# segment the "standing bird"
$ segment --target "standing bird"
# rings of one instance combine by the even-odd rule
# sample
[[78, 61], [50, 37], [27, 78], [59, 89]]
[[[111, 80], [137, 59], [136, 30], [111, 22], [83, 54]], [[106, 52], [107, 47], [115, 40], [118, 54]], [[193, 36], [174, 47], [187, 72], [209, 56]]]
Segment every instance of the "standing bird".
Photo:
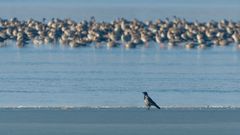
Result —
[[147, 92], [142, 92], [144, 95], [144, 103], [148, 110], [149, 110], [151, 106], [154, 106], [159, 109], [161, 108], [149, 97]]

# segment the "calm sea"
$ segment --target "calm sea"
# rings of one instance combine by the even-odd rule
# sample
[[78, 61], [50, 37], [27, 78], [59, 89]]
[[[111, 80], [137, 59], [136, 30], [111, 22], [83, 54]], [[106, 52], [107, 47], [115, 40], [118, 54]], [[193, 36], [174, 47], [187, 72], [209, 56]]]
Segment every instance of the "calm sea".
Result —
[[[93, 47], [71, 49], [66, 47], [51, 46], [31, 47], [31, 45], [24, 48], [18, 49], [11, 43], [6, 47], [0, 49], [0, 107], [33, 106], [48, 106], [53, 107], [57, 106], [94, 107], [98, 106], [123, 107], [139, 107], [143, 106], [143, 98], [142, 91], [148, 91], [150, 96], [161, 106], [172, 107], [225, 106], [240, 107], [240, 69], [240, 52], [233, 45], [228, 47], [220, 47], [203, 50], [194, 49], [192, 50], [186, 50], [182, 48], [170, 49], [159, 49], [155, 44], [151, 44], [149, 48], [141, 48], [126, 50], [122, 48], [107, 49], [105, 48], [91, 48]], [[236, 0], [231, 2], [226, 0], [180, 1], [152, 0], [146, 3], [144, 0], [136, 1], [137, 0], [129, 1], [125, 0], [121, 2], [106, 0], [100, 2], [95, 0], [89, 1], [82, 0], [80, 1], [73, 0], [67, 1], [34, 1], [26, 0], [22, 1], [18, 0], [10, 1], [0, 0], [0, 14], [1, 18], [8, 19], [12, 17], [17, 17], [20, 19], [27, 19], [32, 18], [40, 20], [44, 17], [50, 19], [54, 17], [65, 18], [70, 18], [80, 21], [95, 16], [98, 21], [110, 21], [119, 17], [124, 17], [128, 19], [153, 20], [158, 18], [162, 18], [176, 16], [190, 20], [200, 20], [200, 21], [228, 19], [239, 21], [240, 15], [240, 2]]]

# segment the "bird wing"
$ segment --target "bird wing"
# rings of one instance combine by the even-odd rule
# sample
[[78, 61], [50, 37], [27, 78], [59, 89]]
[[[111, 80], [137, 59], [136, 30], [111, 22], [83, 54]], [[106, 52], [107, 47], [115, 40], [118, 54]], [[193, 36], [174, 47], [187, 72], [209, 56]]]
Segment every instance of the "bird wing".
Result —
[[151, 105], [155, 106], [156, 108], [160, 109], [160, 108], [149, 96], [149, 101]]

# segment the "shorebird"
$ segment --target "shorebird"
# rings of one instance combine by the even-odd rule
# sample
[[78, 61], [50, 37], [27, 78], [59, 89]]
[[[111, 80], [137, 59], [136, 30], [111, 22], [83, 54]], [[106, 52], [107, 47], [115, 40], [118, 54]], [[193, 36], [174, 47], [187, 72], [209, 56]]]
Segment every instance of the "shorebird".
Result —
[[131, 48], [136, 48], [136, 44], [135, 44], [131, 41], [124, 44], [126, 45], [124, 47], [128, 49]]
[[195, 47], [196, 45], [192, 42], [188, 42], [190, 43], [185, 44], [185, 48], [190, 49]]
[[233, 39], [235, 43], [239, 43], [240, 41], [240, 34], [238, 34], [235, 32], [232, 36]]
[[198, 48], [203, 49], [210, 47], [214, 44], [212, 43], [203, 43], [205, 44], [200, 44], [199, 43]]
[[108, 41], [106, 45], [107, 45], [108, 49], [109, 48], [120, 46], [118, 45], [120, 44], [114, 41]]
[[144, 103], [148, 110], [149, 110], [151, 106], [154, 106], [159, 109], [161, 108], [149, 97], [147, 92], [142, 92], [144, 95]]
[[46, 22], [46, 18], [41, 21], [30, 19], [26, 21], [21, 21], [16, 18], [8, 19], [0, 19], [0, 43], [10, 40], [17, 41], [19, 45], [25, 44], [26, 41], [34, 42], [38, 44], [57, 43], [69, 45], [75, 47], [90, 44], [96, 45], [105, 44], [109, 47], [114, 46], [115, 43], [120, 44], [124, 47], [129, 48], [134, 48], [138, 45], [143, 45], [147, 46], [149, 42], [154, 41], [161, 45], [164, 43], [169, 44], [169, 47], [175, 46], [179, 46], [183, 43], [191, 43], [198, 44], [193, 46], [192, 44], [186, 45], [187, 48], [197, 47], [204, 48], [208, 46], [207, 44], [210, 43], [223, 46], [233, 43], [238, 45], [240, 42], [240, 22], [235, 22], [224, 20], [218, 22], [214, 21], [206, 22], [189, 22], [184, 19], [182, 19], [175, 17], [171, 20], [167, 18], [164, 20], [159, 19], [155, 22], [149, 21], [145, 22], [135, 19], [131, 21], [121, 18], [110, 23], [106, 22], [98, 22], [93, 18], [89, 21], [84, 20], [84, 21], [78, 23], [70, 19], [66, 19], [62, 20], [57, 18], [54, 18]]
[[1, 37], [0, 38], [0, 42], [4, 42], [5, 39]]
[[20, 48], [24, 47], [27, 43], [27, 41], [28, 39], [26, 34], [22, 32], [19, 32], [17, 35], [17, 37], [16, 44], [18, 48]]

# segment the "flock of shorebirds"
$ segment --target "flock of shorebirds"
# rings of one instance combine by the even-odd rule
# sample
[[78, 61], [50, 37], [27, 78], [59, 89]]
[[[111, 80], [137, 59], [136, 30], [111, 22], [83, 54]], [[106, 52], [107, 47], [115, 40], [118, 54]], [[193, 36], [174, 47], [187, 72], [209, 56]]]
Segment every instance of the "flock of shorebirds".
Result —
[[6, 45], [8, 41], [15, 41], [17, 47], [23, 47], [28, 44], [38, 45], [51, 44], [58, 44], [73, 47], [90, 46], [94, 46], [98, 47], [103, 46], [112, 47], [116, 47], [120, 46], [126, 48], [134, 48], [138, 46], [148, 46], [150, 42], [154, 42], [161, 47], [165, 47], [182, 46], [186, 48], [205, 48], [213, 46], [223, 46], [231, 44], [235, 44], [240, 47], [240, 22], [236, 22], [227, 20], [203, 22], [191, 22], [175, 17], [172, 19], [159, 19], [154, 22], [150, 21], [143, 22], [136, 19], [130, 21], [123, 18], [117, 19], [111, 22], [97, 22], [93, 16], [90, 20], [78, 22], [70, 19], [52, 19], [48, 21], [45, 18], [41, 21], [30, 19], [26, 21], [21, 21], [16, 18], [8, 19], [0, 19], [0, 42], [1, 46]]

